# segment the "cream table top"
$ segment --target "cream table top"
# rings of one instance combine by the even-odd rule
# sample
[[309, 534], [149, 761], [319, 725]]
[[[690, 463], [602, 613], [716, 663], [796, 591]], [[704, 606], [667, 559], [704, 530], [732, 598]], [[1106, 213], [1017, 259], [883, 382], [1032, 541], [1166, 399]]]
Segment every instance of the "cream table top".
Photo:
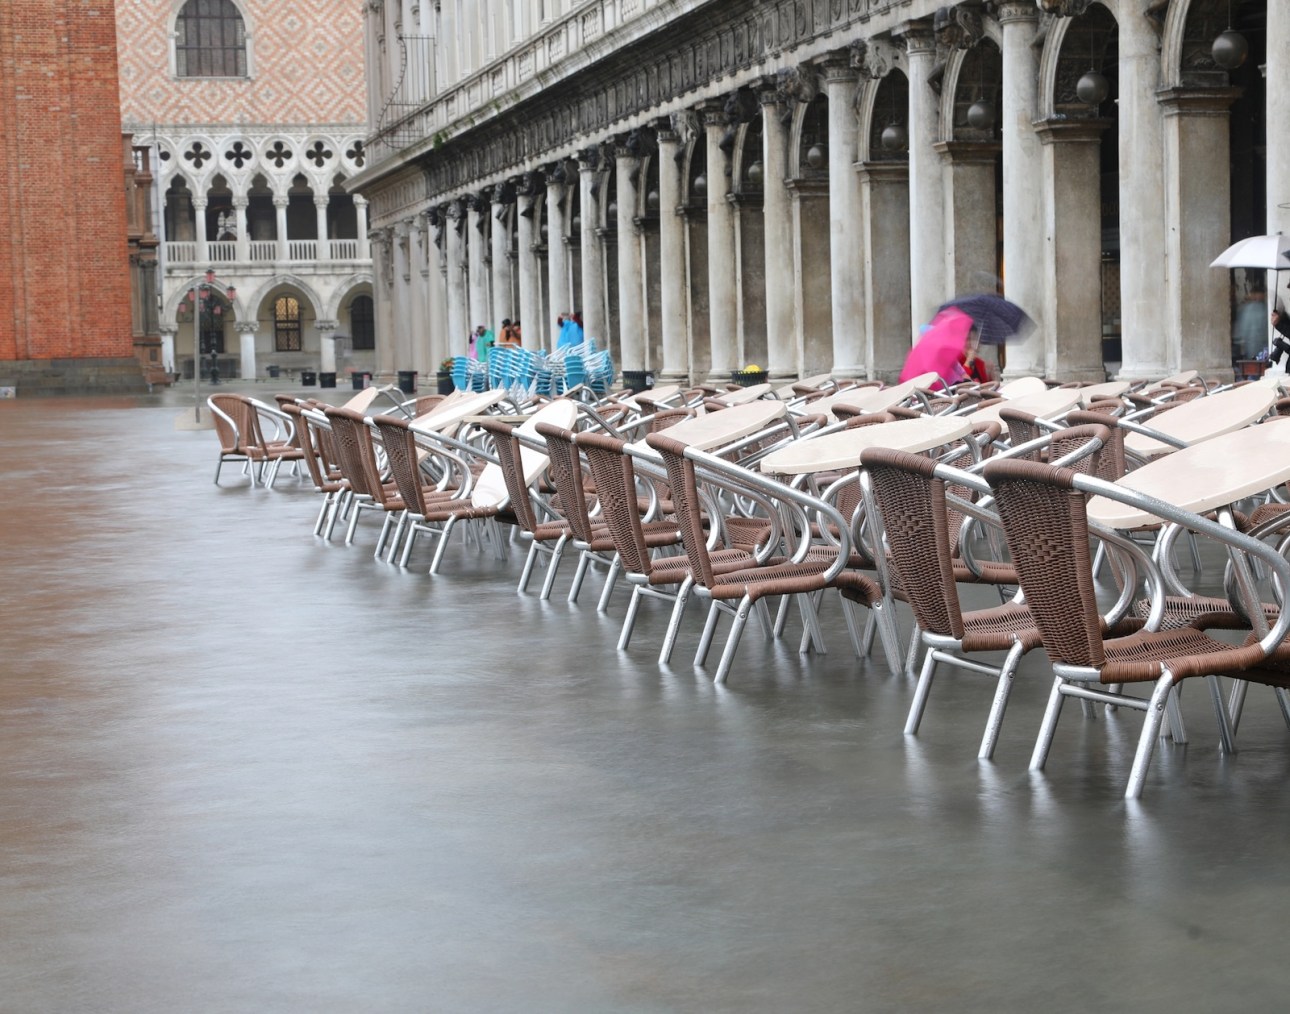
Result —
[[716, 400], [722, 401], [729, 406], [744, 404], [761, 398], [772, 391], [770, 383], [761, 383], [736, 391], [728, 392], [715, 396]]
[[827, 410], [832, 416], [832, 406], [843, 405], [869, 413], [878, 413], [901, 404], [919, 390], [927, 390], [939, 379], [935, 373], [927, 373], [900, 384], [886, 388], [864, 387], [848, 389], [807, 404], [801, 410], [811, 414], [818, 414]]
[[760, 462], [762, 472], [789, 475], [796, 475], [858, 466], [861, 450], [873, 447], [883, 447], [915, 453], [927, 450], [961, 438], [971, 432], [971, 424], [963, 417], [940, 417], [932, 416], [866, 426], [799, 440], [769, 455]]
[[640, 405], [642, 397], [648, 403], [663, 403], [676, 397], [682, 391], [678, 384], [670, 384], [648, 389], [623, 399], [627, 403]]
[[[1143, 425], [1190, 444], [1245, 427], [1267, 412], [1277, 397], [1275, 390], [1267, 385], [1248, 384], [1241, 387], [1195, 399], [1145, 421]], [[1126, 433], [1125, 448], [1139, 454], [1148, 454], [1177, 450], [1173, 446], [1142, 434]]]
[[1126, 381], [1113, 381], [1089, 386], [1077, 389], [1081, 405], [1086, 406], [1097, 400], [1117, 398], [1128, 390], [1131, 385]]
[[[1266, 490], [1290, 479], [1290, 423], [1271, 422], [1226, 433], [1153, 461], [1121, 478], [1116, 484], [1197, 513], [1204, 513]], [[1159, 520], [1145, 510], [1102, 497], [1094, 497], [1088, 504], [1088, 519], [1110, 528], [1127, 529], [1155, 523]]]
[[1008, 400], [1002, 403], [985, 407], [970, 414], [967, 419], [973, 423], [984, 422], [1000, 422], [999, 409], [1004, 407], [1023, 411], [1045, 419], [1050, 419], [1062, 416], [1080, 403], [1079, 389], [1069, 388], [1052, 388]]
[[999, 396], [1008, 399], [1014, 399], [1028, 396], [1048, 390], [1047, 386], [1042, 378], [1030, 376], [1018, 378], [1003, 384], [998, 391]]
[[[775, 400], [760, 400], [683, 420], [662, 432], [668, 436], [701, 450], [711, 450], [733, 442], [765, 427], [786, 414], [787, 410], [785, 403]], [[657, 461], [656, 452], [642, 440], [628, 445], [629, 449]]]
[[491, 390], [466, 395], [458, 399], [452, 400], [446, 399], [433, 407], [430, 411], [416, 418], [410, 424], [411, 428], [426, 432], [444, 432], [459, 424], [468, 417], [482, 413], [494, 404], [507, 396], [504, 390]]

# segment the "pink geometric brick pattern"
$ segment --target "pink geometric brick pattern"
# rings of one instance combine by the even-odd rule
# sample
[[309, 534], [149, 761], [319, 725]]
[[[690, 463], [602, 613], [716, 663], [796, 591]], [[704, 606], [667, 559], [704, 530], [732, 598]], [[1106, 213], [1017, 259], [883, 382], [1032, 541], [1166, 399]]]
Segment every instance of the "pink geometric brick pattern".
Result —
[[241, 123], [362, 125], [365, 121], [365, 101], [362, 4], [355, 0], [234, 0], [247, 27], [251, 77], [244, 79], [177, 78], [173, 72], [172, 33], [176, 14], [184, 0], [116, 0], [122, 119], [131, 125]]

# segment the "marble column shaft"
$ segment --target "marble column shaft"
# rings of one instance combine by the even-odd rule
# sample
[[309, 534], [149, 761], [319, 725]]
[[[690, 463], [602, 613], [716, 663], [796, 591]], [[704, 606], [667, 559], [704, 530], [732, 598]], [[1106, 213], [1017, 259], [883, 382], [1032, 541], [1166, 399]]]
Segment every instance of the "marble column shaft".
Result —
[[[457, 227], [463, 223], [458, 218], [449, 217], [445, 228], [447, 312], [448, 332], [447, 338], [448, 350], [444, 356], [467, 355], [469, 334], [473, 327], [469, 317], [465, 264], [466, 260], [465, 239]], [[464, 214], [464, 210], [455, 213]]]
[[358, 244], [358, 259], [367, 260], [371, 258], [370, 242], [368, 236], [368, 204], [367, 200], [356, 194], [354, 200], [357, 222]]
[[[203, 196], [193, 196], [192, 203], [195, 214], [195, 234], [197, 246], [197, 257], [199, 262], [204, 264], [209, 262], [209, 255], [206, 210], [208, 206], [207, 198]], [[281, 213], [285, 219], [285, 210]]]
[[316, 260], [321, 261], [330, 261], [330, 246], [327, 231], [327, 212], [330, 198], [326, 195], [314, 197], [314, 203], [316, 211]]
[[533, 194], [521, 195], [517, 198], [517, 237], [519, 312], [523, 347], [530, 349], [541, 348], [544, 332], [541, 310], [540, 287], [540, 267], [535, 249], [536, 241], [534, 222], [537, 212], [538, 198]]
[[832, 290], [833, 375], [842, 379], [865, 376], [865, 309], [864, 288], [861, 282], [864, 259], [863, 200], [862, 185], [856, 170], [858, 124], [854, 106], [857, 89], [857, 73], [844, 63], [826, 65], [824, 75], [829, 111], [829, 146], [830, 254]]
[[685, 221], [678, 209], [681, 202], [681, 167], [678, 163], [679, 136], [671, 130], [661, 130], [658, 134], [659, 152], [660, 242], [662, 358], [661, 379], [671, 382], [688, 376], [687, 328], [686, 324], [688, 279], [686, 274]]
[[[277, 257], [278, 261], [285, 261], [289, 258], [287, 212], [289, 198], [274, 196], [273, 201], [277, 235], [276, 245]], [[204, 220], [202, 226], [204, 234]]]
[[1044, 375], [1047, 368], [1046, 338], [1050, 344], [1054, 322], [1044, 316], [1046, 284], [1044, 268], [1046, 254], [1043, 232], [1035, 226], [1043, 216], [1044, 152], [1032, 123], [1038, 116], [1038, 77], [1039, 55], [1033, 44], [1038, 25], [1037, 10], [1032, 0], [1013, 0], [997, 8], [1002, 30], [1002, 82], [1000, 136], [1002, 141], [1003, 207], [1003, 228], [1006, 296], [1024, 309], [1037, 324], [1035, 331], [1023, 341], [1007, 346], [1007, 376]]
[[910, 287], [912, 306], [911, 340], [916, 336], [915, 329], [930, 319], [936, 309], [948, 296], [944, 271], [943, 190], [941, 162], [932, 145], [939, 139], [938, 95], [932, 90], [930, 79], [936, 60], [934, 40], [930, 30], [918, 28], [906, 33], [909, 94]]
[[564, 242], [565, 230], [564, 183], [552, 180], [548, 182], [545, 209], [547, 228], [546, 244], [548, 259], [548, 319], [542, 323], [543, 332], [549, 334], [548, 348], [555, 349], [558, 340], [560, 328], [557, 317], [573, 310], [569, 279], [568, 250]]
[[492, 301], [491, 326], [499, 336], [503, 320], [514, 317], [512, 290], [513, 286], [511, 251], [513, 206], [495, 201], [491, 206], [491, 243]]
[[[798, 325], [796, 311], [794, 275], [784, 261], [794, 245], [792, 198], [785, 184], [790, 175], [788, 158], [789, 132], [783, 117], [793, 108], [786, 102], [778, 100], [775, 91], [760, 94], [763, 123], [763, 210], [768, 369], [772, 378], [789, 378], [797, 375]], [[712, 177], [709, 173], [709, 192], [712, 187]]]
[[250, 243], [247, 213], [249, 199], [243, 195], [235, 195], [232, 200], [235, 215], [236, 231], [236, 257], [239, 262], [245, 263], [250, 260]]
[[[1267, 4], [1266, 121], [1269, 126], [1266, 138], [1266, 184], [1267, 233], [1290, 233], [1290, 139], [1286, 135], [1286, 125], [1290, 123], [1290, 89], [1285, 85], [1290, 79], [1290, 11], [1285, 3], [1276, 0]], [[1290, 307], [1290, 297], [1284, 287], [1290, 274], [1281, 271], [1280, 278], [1283, 287], [1278, 295]], [[1272, 294], [1277, 275], [1269, 271], [1267, 280], [1268, 290]]]
[[[446, 281], [446, 259], [444, 253], [447, 232], [451, 227], [451, 223], [444, 222], [437, 227], [431, 223], [427, 236], [427, 252], [428, 268], [427, 291], [428, 335], [431, 370], [437, 371], [439, 363], [453, 352], [448, 317], [448, 295]], [[437, 244], [435, 238], [437, 229], [442, 230]]]
[[477, 200], [471, 200], [468, 205], [466, 235], [468, 266], [468, 331], [480, 325], [489, 326], [491, 308], [488, 296], [488, 277], [486, 261], [486, 243], [483, 228], [486, 224], [487, 205]]
[[875, 162], [862, 163], [860, 170], [864, 199], [863, 227], [866, 231], [864, 269], [866, 331], [872, 338], [867, 350], [866, 370], [869, 377], [894, 382], [900, 373], [911, 346], [909, 212], [910, 194], [908, 165], [903, 161]]
[[703, 110], [706, 150], [706, 190], [710, 339], [711, 360], [709, 370], [711, 377], [728, 380], [728, 374], [737, 368], [737, 322], [735, 272], [736, 265], [733, 208], [727, 197], [730, 185], [729, 156], [719, 145], [726, 128], [721, 104], [714, 104]]
[[645, 332], [644, 275], [642, 243], [635, 221], [638, 204], [638, 183], [642, 165], [641, 159], [623, 149], [616, 152], [617, 218], [617, 272], [619, 323], [619, 365], [622, 369], [639, 370], [645, 368]]
[[580, 255], [582, 306], [573, 309], [581, 311], [585, 338], [595, 338], [600, 348], [607, 347], [605, 284], [601, 246], [598, 230], [600, 219], [600, 197], [592, 192], [599, 175], [597, 169], [598, 157], [579, 161], [580, 207]]

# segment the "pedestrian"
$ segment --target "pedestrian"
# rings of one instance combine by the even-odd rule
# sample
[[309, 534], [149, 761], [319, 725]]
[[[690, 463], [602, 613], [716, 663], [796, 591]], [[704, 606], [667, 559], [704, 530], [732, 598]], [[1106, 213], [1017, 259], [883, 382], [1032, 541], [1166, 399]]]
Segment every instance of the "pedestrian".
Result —
[[[1255, 285], [1250, 289], [1237, 311], [1233, 329], [1233, 344], [1237, 360], [1253, 360], [1266, 350], [1268, 341], [1266, 294], [1262, 286]], [[1272, 318], [1275, 325], [1279, 317], [1274, 311]]]

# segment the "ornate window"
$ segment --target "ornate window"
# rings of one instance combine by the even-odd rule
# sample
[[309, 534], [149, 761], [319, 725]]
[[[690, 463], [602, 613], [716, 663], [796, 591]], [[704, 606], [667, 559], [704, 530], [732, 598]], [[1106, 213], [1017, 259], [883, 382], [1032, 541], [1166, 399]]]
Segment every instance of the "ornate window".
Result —
[[247, 45], [245, 24], [241, 14], [232, 0], [187, 0], [176, 19], [176, 74], [180, 77], [247, 77]]
[[277, 298], [274, 304], [274, 329], [275, 351], [284, 352], [301, 351], [301, 327], [299, 303], [296, 298], [289, 296], [282, 296]]
[[375, 350], [374, 312], [374, 305], [371, 296], [360, 295], [353, 299], [350, 309], [350, 321], [353, 350]]

